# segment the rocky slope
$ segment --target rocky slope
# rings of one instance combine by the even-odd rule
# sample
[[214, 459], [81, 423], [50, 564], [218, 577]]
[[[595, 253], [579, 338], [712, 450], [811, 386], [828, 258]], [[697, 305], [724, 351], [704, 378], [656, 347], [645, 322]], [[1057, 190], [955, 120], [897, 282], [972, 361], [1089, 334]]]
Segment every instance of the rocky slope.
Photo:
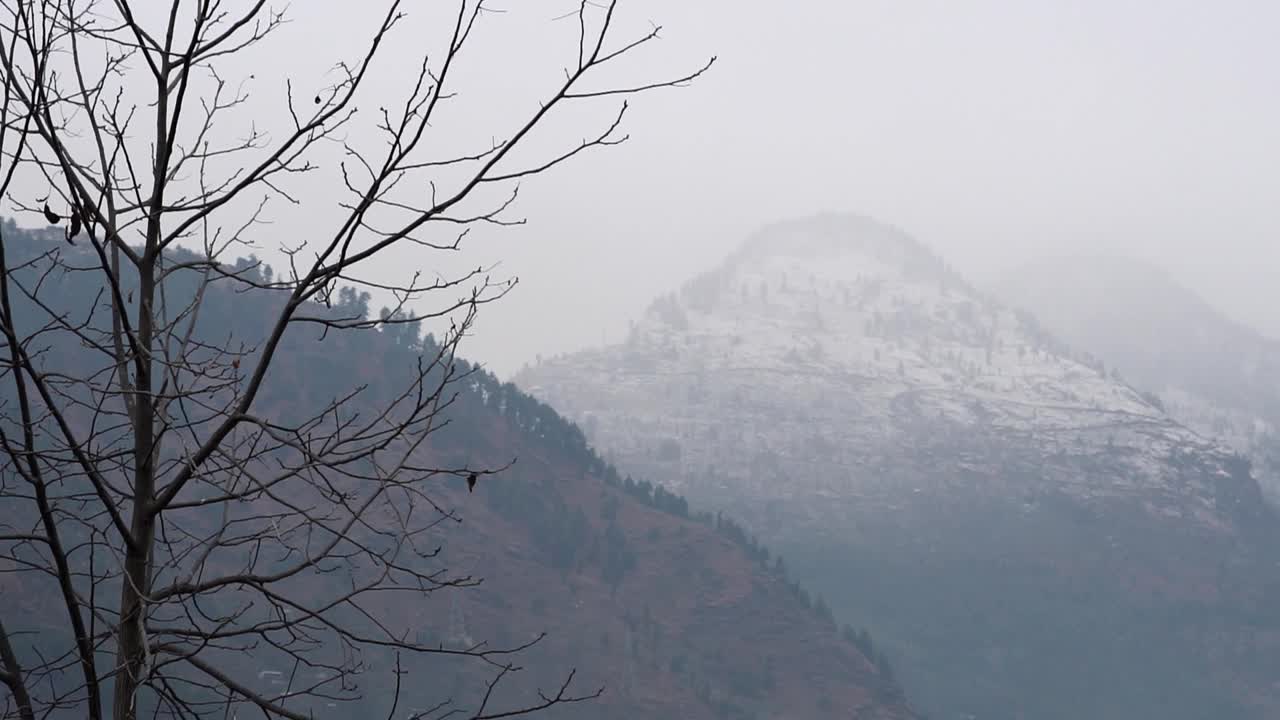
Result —
[[1270, 644], [1237, 640], [1237, 632], [1280, 629], [1271, 613], [1274, 527], [1246, 462], [1170, 418], [1155, 402], [1050, 336], [1032, 318], [983, 297], [920, 244], [894, 229], [860, 217], [823, 216], [771, 226], [755, 235], [721, 266], [655, 302], [623, 344], [550, 360], [519, 375], [517, 382], [573, 419], [626, 471], [670, 479], [692, 499], [728, 506], [769, 541], [782, 544], [804, 578], [833, 596], [837, 612], [858, 613], [894, 643], [910, 690], [941, 716], [966, 712], [985, 718], [1261, 717], [1280, 708], [1280, 690], [1250, 674], [1278, 657]]
[[1280, 343], [1228, 318], [1158, 268], [1132, 259], [1096, 256], [1059, 258], [1025, 265], [999, 279], [992, 289], [1001, 297], [1032, 312], [1057, 336], [1079, 347], [1088, 348], [1138, 386], [1155, 394], [1171, 415], [1207, 437], [1214, 438], [1249, 456], [1261, 483], [1273, 500], [1280, 497]]

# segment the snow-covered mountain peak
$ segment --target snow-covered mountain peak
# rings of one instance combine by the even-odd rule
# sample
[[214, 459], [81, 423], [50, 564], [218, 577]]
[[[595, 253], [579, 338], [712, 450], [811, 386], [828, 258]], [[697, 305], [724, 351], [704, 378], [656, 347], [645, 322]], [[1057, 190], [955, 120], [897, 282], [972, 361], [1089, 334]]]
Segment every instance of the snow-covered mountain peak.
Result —
[[749, 237], [721, 266], [690, 281], [680, 290], [679, 298], [699, 310], [708, 311], [718, 306], [732, 305], [735, 300], [758, 300], [764, 305], [808, 311], [811, 306], [858, 293], [864, 304], [888, 283], [906, 292], [916, 285], [945, 289], [964, 284], [928, 249], [898, 229], [858, 215], [826, 214], [771, 224]]
[[[1156, 491], [1157, 503], [1188, 513], [1186, 490], [1201, 511], [1213, 507], [1212, 490], [1204, 483], [1218, 471], [1198, 472], [1176, 502], [1165, 492], [1180, 471], [1168, 459], [1190, 453], [1200, 465], [1226, 462], [1229, 454], [1168, 418], [1153, 402], [1086, 357], [1075, 355], [1040, 329], [1033, 318], [982, 297], [923, 246], [895, 229], [862, 218], [830, 215], [776, 224], [757, 233], [719, 267], [654, 302], [623, 344], [549, 361], [524, 372], [516, 381], [583, 425], [591, 440], [628, 468], [666, 481], [691, 494], [854, 499], [896, 476], [918, 481], [947, 467], [1000, 480], [1035, 477], [1042, 488], [1084, 499]], [[1082, 475], [1082, 460], [1095, 469]]]
[[785, 257], [823, 261], [855, 260], [859, 257], [873, 258], [898, 266], [941, 266], [941, 261], [919, 242], [898, 228], [861, 215], [837, 213], [827, 213], [777, 222], [765, 226], [750, 236], [736, 253], [727, 260], [729, 265], [769, 257]]
[[[692, 280], [675, 293], [656, 300], [625, 345], [633, 353], [661, 347], [669, 362], [691, 363], [710, 371], [772, 366], [781, 371], [805, 368], [875, 377], [906, 386], [961, 389], [983, 396], [1013, 395], [1024, 401], [1074, 402], [1046, 378], [1067, 378], [1082, 390], [1075, 402], [1116, 407], [1138, 414], [1158, 412], [1132, 391], [1114, 381], [1087, 359], [1074, 359], [1027, 315], [1001, 306], [978, 294], [925, 247], [896, 229], [860, 217], [828, 215], [773, 225], [755, 235], [721, 266]], [[1101, 385], [1110, 398], [1100, 399], [1091, 384]]]

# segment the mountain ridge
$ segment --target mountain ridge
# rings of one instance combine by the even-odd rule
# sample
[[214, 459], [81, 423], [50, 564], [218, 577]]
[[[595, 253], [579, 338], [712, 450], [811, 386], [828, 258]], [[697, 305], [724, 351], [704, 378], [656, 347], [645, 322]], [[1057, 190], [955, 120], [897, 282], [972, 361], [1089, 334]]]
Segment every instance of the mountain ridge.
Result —
[[[1134, 387], [1093, 357], [1070, 348], [1029, 314], [1006, 306], [974, 288], [922, 244], [889, 226], [857, 216], [830, 215], [775, 224], [755, 234], [723, 263], [655, 301], [623, 343], [548, 360], [517, 375], [515, 381], [580, 424], [594, 443], [625, 470], [664, 477], [692, 500], [725, 507], [804, 567], [801, 575], [835, 602], [835, 610], [873, 619], [872, 630], [890, 640], [909, 689], [931, 710], [968, 710], [981, 717], [1063, 717], [1070, 700], [1056, 687], [1033, 696], [1008, 684], [1020, 672], [1027, 688], [1063, 676], [1049, 670], [1052, 641], [1044, 632], [1076, 617], [1098, 616], [1096, 627], [1078, 635], [1114, 645], [1112, 663], [1151, 663], [1151, 647], [1182, 655], [1211, 641], [1216, 616], [1272, 597], [1270, 552], [1276, 529], [1247, 461], [1217, 441], [1191, 430], [1162, 410], [1159, 399]], [[1117, 709], [1131, 703], [1141, 716], [1198, 717], [1193, 711], [1257, 718], [1220, 688], [1194, 679], [1210, 672], [1189, 660], [1165, 668], [1165, 680], [1179, 686], [1178, 702], [1099, 676], [1107, 690], [1091, 698], [1093, 717], [1126, 717]], [[1140, 607], [1199, 614], [1182, 639], [1162, 638], [1159, 622], [1128, 616]], [[983, 631], [999, 637], [1003, 655], [1021, 657], [1017, 671], [972, 647]], [[1002, 619], [1000, 597], [973, 580], [1012, 586], [1027, 606]], [[985, 619], [966, 630], [957, 609], [932, 598], [949, 591]], [[938, 665], [944, 656], [974, 668], [967, 685]], [[831, 573], [854, 566], [862, 583]], [[1280, 709], [1280, 697], [1260, 691], [1271, 709]]]
[[1056, 333], [1075, 343], [1087, 344], [1136, 383], [1161, 400], [1162, 406], [1184, 423], [1250, 457], [1273, 502], [1280, 496], [1280, 386], [1268, 378], [1280, 377], [1280, 344], [1243, 323], [1233, 320], [1161, 269], [1137, 259], [1103, 255], [1065, 257], [1027, 264], [994, 283], [995, 290], [1009, 300], [1037, 313]]

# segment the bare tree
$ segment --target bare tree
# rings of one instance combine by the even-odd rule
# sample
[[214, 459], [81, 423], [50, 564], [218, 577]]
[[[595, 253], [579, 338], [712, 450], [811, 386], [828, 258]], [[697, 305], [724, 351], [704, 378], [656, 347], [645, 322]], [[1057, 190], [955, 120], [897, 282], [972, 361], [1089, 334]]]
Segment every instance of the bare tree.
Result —
[[[237, 59], [275, 36], [287, 19], [263, 1], [175, 0], [169, 4], [79, 0], [3, 1], [0, 65], [4, 96], [0, 111], [0, 193], [18, 212], [37, 212], [59, 227], [57, 241], [16, 251], [11, 224], [0, 246], [2, 496], [0, 500], [0, 680], [8, 689], [6, 717], [232, 717], [245, 709], [271, 717], [302, 718], [360, 700], [370, 654], [406, 662], [421, 656], [452, 658], [490, 669], [476, 698], [405, 710], [426, 717], [499, 718], [592, 698], [600, 691], [563, 684], [515, 705], [500, 704], [495, 690], [518, 669], [514, 655], [527, 647], [451, 646], [419, 641], [389, 611], [397, 604], [478, 581], [446, 569], [435, 539], [455, 514], [432, 497], [440, 479], [495, 472], [493, 467], [438, 467], [426, 453], [464, 376], [453, 358], [479, 307], [508, 293], [513, 282], [492, 280], [483, 267], [435, 281], [374, 279], [369, 261], [394, 248], [455, 253], [472, 225], [509, 225], [518, 183], [590, 150], [619, 143], [628, 95], [686, 84], [710, 68], [636, 84], [608, 83], [609, 66], [651, 44], [659, 29], [615, 39], [616, 4], [583, 2], [566, 17], [577, 24], [571, 63], [535, 108], [482, 148], [459, 148], [432, 125], [458, 91], [455, 78], [490, 9], [479, 0], [460, 0], [441, 41], [402, 77], [403, 97], [374, 112], [357, 109], [384, 49], [406, 22], [405, 3], [391, 1], [361, 56], [336, 64], [336, 80], [318, 91], [288, 84], [276, 92], [285, 132], [226, 130], [247, 101], [247, 85], [226, 80]], [[265, 403], [273, 388], [297, 381], [275, 371], [293, 341], [337, 338], [416, 321], [409, 307], [448, 327], [394, 393], [356, 381], [301, 410]], [[251, 262], [229, 262], [263, 230], [270, 201], [307, 205], [305, 177], [327, 173], [348, 193], [325, 236], [287, 237], [287, 270], [273, 276]], [[589, 139], [548, 152], [526, 141], [558, 109], [589, 101], [616, 102], [608, 120]], [[237, 293], [271, 312], [237, 319], [236, 332], [213, 338], [202, 310]], [[394, 313], [375, 319], [358, 310], [364, 289], [395, 298]], [[263, 657], [281, 668], [259, 683]], [[372, 132], [381, 139], [373, 150], [354, 140]], [[85, 293], [93, 300], [69, 309], [65, 299]]]

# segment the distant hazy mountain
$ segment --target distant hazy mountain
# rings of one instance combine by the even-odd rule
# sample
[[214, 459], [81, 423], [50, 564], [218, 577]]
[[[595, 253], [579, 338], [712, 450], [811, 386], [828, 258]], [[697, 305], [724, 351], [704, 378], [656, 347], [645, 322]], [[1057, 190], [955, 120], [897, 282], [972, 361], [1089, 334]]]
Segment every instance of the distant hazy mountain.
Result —
[[823, 216], [773, 225], [757, 233], [719, 267], [655, 302], [624, 343], [548, 361], [524, 372], [516, 381], [573, 419], [625, 470], [674, 480], [690, 498], [729, 507], [765, 538], [783, 547], [801, 577], [833, 598], [835, 610], [867, 619], [890, 647], [910, 691], [935, 717], [1132, 719], [1269, 718], [1280, 716], [1280, 594], [1274, 593], [1276, 525], [1244, 460], [1175, 420], [1142, 394], [1045, 332], [1034, 319], [985, 298], [918, 242], [893, 228], [854, 216]]
[[1280, 494], [1280, 343], [1226, 317], [1189, 289], [1181, 285], [1159, 269], [1139, 261], [1113, 257], [1074, 257], [1053, 259], [1027, 265], [1002, 277], [993, 288], [997, 293], [1032, 312], [1056, 335], [1099, 356], [1138, 386], [1156, 393], [1172, 416], [1205, 435], [1216, 438], [1250, 456], [1257, 474], [1274, 499]]

